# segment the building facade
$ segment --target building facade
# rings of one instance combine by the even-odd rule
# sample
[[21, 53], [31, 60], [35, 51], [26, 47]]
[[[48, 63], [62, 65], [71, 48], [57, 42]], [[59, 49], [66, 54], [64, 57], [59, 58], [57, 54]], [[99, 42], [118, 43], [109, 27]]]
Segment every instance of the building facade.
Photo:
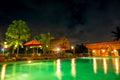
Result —
[[94, 56], [119, 56], [120, 55], [119, 51], [120, 53], [120, 40], [116, 40], [118, 41], [111, 41], [99, 42], [89, 43], [85, 43], [84, 46], [85, 46], [89, 49], [88, 50], [89, 55]]
[[57, 39], [52, 39], [50, 42], [50, 49], [53, 51], [57, 51], [58, 49], [63, 50], [69, 50], [70, 48], [70, 44], [68, 39], [64, 36], [63, 37], [55, 38]]

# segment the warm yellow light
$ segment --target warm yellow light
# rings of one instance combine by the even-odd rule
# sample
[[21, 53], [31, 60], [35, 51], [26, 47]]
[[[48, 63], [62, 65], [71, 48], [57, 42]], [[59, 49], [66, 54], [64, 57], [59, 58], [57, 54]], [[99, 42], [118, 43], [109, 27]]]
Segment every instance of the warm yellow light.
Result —
[[57, 48], [57, 51], [60, 51], [60, 48]]
[[31, 63], [31, 60], [29, 60], [28, 63]]
[[15, 47], [19, 46], [17, 45], [16, 43]]
[[115, 49], [112, 51], [117, 52], [117, 50]]
[[71, 46], [71, 49], [74, 49], [74, 46]]
[[5, 76], [6, 69], [6, 65], [5, 63], [2, 67], [1, 76], [1, 80], [4, 80]]
[[119, 58], [115, 58], [115, 64], [116, 74], [119, 74]]
[[8, 48], [8, 45], [4, 45], [4, 48]]
[[57, 59], [57, 63], [56, 70], [56, 74], [59, 80], [61, 80], [61, 76], [62, 76], [61, 72], [60, 59]]
[[76, 69], [75, 65], [76, 67], [75, 62], [75, 58], [71, 59], [71, 73], [73, 77], [76, 77]]
[[104, 51], [106, 50], [102, 49], [102, 53], [106, 52]]
[[97, 51], [93, 50], [91, 51], [94, 53]]
[[115, 48], [112, 52], [113, 52], [115, 56], [119, 56], [118, 52]]
[[103, 60], [103, 66], [105, 75], [107, 72], [107, 62], [105, 58]]
[[93, 58], [93, 67], [94, 73], [97, 73], [97, 63], [95, 58]]
[[8, 42], [4, 42], [5, 46], [7, 43]]

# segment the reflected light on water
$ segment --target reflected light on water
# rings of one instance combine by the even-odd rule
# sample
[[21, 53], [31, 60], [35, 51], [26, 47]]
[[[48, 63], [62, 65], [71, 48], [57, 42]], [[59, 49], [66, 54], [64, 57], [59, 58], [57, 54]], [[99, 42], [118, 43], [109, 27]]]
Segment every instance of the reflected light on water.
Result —
[[[2, 64], [0, 67], [0, 80], [119, 80], [120, 78], [120, 59], [119, 57], [115, 58], [117, 57], [112, 58], [106, 57], [98, 58], [100, 57], [91, 57], [89, 58], [83, 58], [85, 59], [80, 58], [64, 59], [47, 60], [33, 61], [30, 63], [25, 61], [21, 62], [17, 62], [3, 63]], [[54, 60], [54, 64], [53, 62]]]
[[12, 75], [15, 76], [16, 74], [16, 64], [14, 64], [13, 67]]
[[107, 71], [107, 62], [105, 58], [103, 58], [103, 64], [104, 72], [106, 75]]
[[71, 59], [71, 73], [73, 77], [76, 77], [76, 67], [75, 62], [75, 58]]
[[57, 59], [57, 63], [56, 66], [57, 64], [56, 69], [56, 74], [59, 80], [61, 80], [61, 70], [60, 63], [60, 59]]
[[6, 65], [5, 63], [2, 67], [1, 76], [1, 80], [4, 80], [5, 76], [6, 69]]
[[28, 63], [31, 63], [31, 60], [29, 60]]
[[119, 74], [119, 58], [115, 58], [115, 66], [116, 74]]
[[114, 70], [115, 68], [115, 73], [118, 74], [119, 74], [119, 58], [113, 58], [112, 60], [114, 68], [113, 66]]
[[93, 58], [93, 67], [94, 73], [97, 73], [97, 63], [95, 58]]

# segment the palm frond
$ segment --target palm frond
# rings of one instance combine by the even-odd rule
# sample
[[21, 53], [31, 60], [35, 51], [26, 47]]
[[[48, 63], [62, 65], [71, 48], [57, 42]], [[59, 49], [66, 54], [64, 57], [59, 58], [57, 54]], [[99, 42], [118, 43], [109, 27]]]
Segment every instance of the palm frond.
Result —
[[114, 40], [119, 40], [120, 38], [120, 29], [118, 25], [116, 28], [116, 31], [111, 31], [112, 35], [113, 33]]

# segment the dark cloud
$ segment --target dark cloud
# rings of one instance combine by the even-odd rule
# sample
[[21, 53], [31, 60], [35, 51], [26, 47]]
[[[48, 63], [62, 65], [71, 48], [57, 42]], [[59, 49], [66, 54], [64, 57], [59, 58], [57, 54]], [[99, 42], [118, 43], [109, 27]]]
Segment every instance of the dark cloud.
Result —
[[119, 0], [5, 0], [0, 2], [0, 31], [2, 35], [0, 35], [1, 37], [5, 31], [10, 23], [15, 19], [20, 19], [25, 20], [30, 28], [32, 35], [32, 37], [41, 33], [50, 32], [55, 37], [63, 36], [64, 35], [68, 37], [72, 45], [74, 42], [74, 44], [78, 43], [85, 42], [102, 41], [109, 40], [113, 39], [110, 32], [117, 26], [120, 26], [120, 9], [119, 11], [120, 5], [119, 6], [120, 2]]

